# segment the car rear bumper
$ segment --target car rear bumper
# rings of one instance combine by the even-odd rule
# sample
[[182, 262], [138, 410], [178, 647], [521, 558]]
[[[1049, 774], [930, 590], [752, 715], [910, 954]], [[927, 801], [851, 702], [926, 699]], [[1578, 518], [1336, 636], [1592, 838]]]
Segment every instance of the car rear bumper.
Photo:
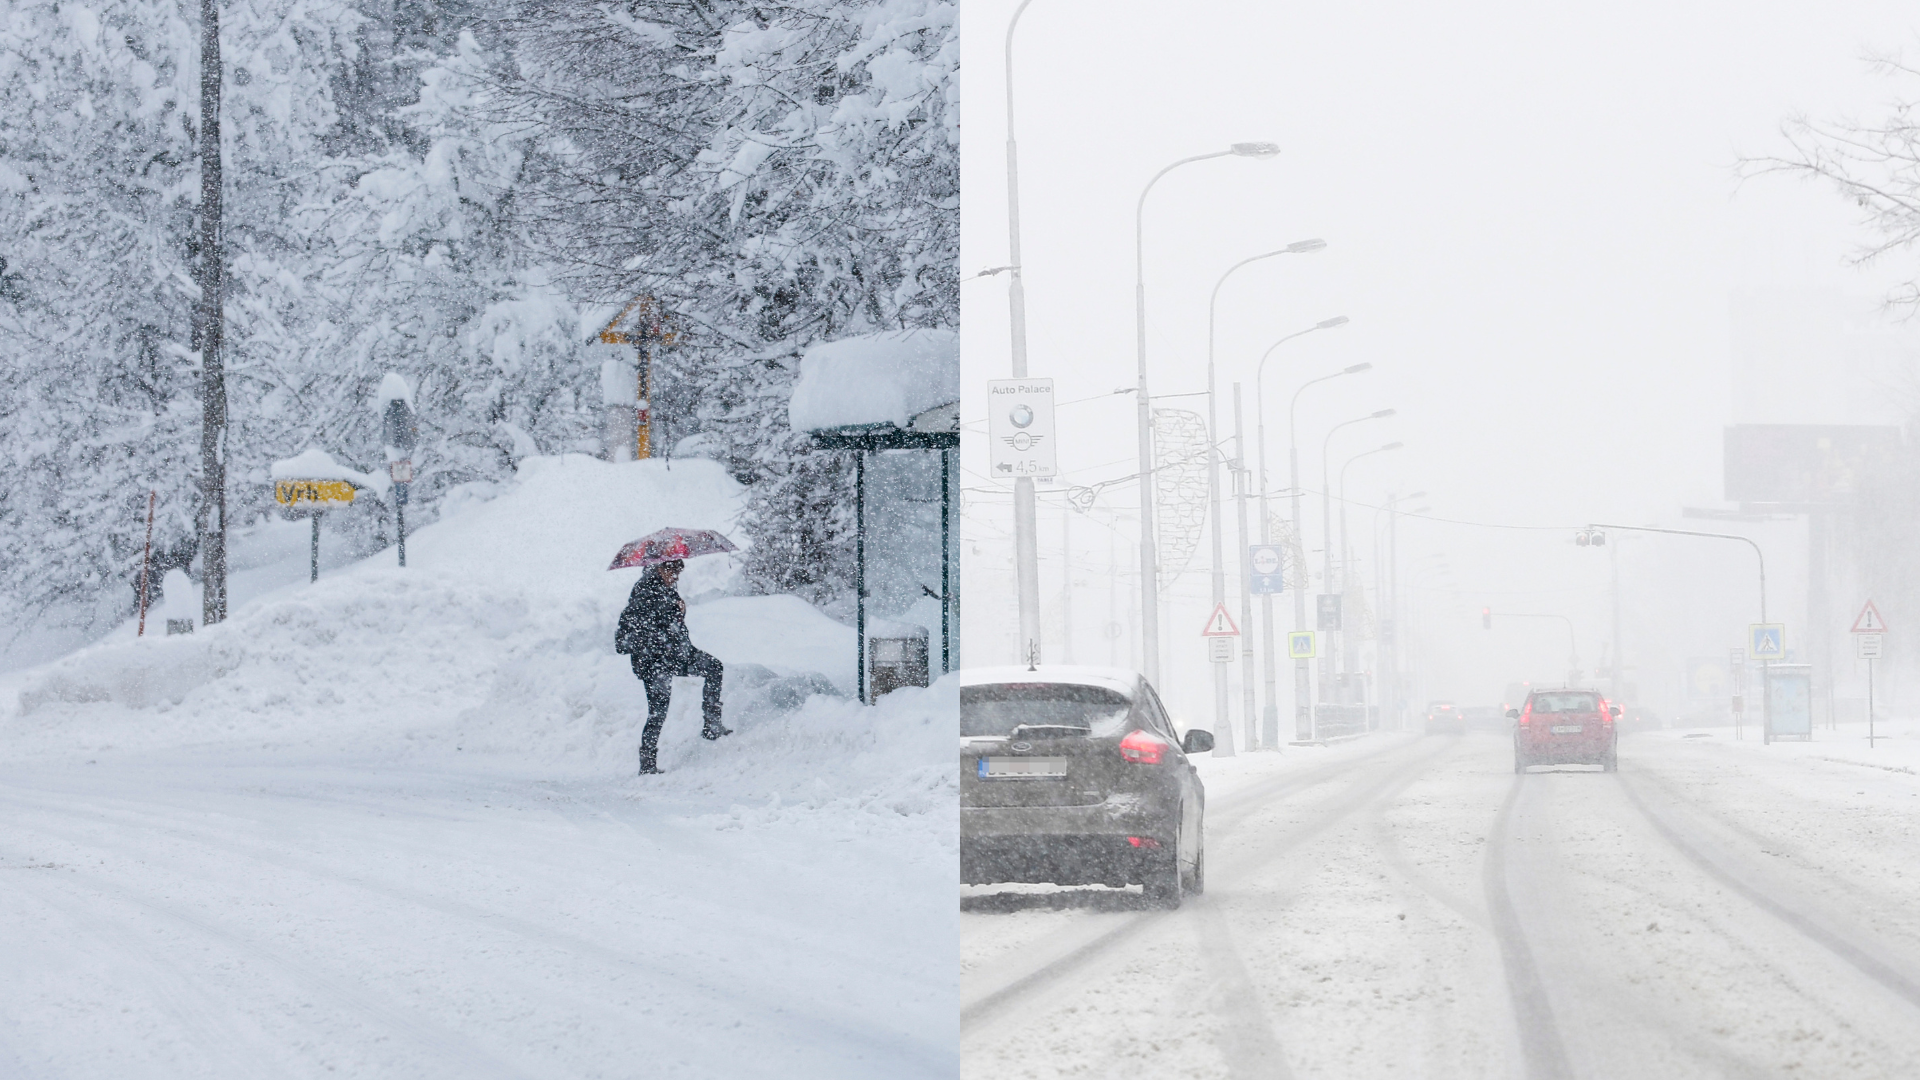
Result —
[[1572, 764], [1601, 764], [1614, 749], [1615, 739], [1613, 731], [1569, 735], [1535, 734], [1528, 731], [1516, 735], [1516, 750], [1524, 764], [1531, 765]]
[[1144, 800], [1126, 799], [1079, 807], [961, 807], [960, 865], [962, 882], [971, 884], [1008, 882], [1127, 885], [1146, 880], [1150, 872], [1173, 858], [1178, 839], [1177, 815]]

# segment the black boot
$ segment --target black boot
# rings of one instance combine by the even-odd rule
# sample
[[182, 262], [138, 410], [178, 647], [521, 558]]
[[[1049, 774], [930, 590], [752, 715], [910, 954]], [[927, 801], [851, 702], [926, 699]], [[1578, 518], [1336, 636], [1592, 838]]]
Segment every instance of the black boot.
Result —
[[657, 752], [651, 752], [645, 748], [641, 748], [639, 755], [639, 775], [656, 775], [661, 773], [657, 766]]
[[715, 740], [733, 733], [732, 729], [727, 728], [716, 722], [703, 727], [702, 738], [709, 740]]

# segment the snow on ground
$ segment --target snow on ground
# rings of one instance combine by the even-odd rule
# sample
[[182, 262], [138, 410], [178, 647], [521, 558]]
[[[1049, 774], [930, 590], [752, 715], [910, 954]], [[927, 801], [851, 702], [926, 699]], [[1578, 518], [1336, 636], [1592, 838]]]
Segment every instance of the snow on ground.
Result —
[[134, 641], [129, 628], [63, 659], [0, 678], [0, 933], [11, 952], [0, 988], [0, 1076], [918, 1076], [951, 1074], [955, 1027], [954, 805], [952, 684], [893, 694], [873, 709], [851, 703], [852, 632], [794, 598], [734, 596], [726, 557], [692, 561], [681, 585], [695, 642], [726, 661], [729, 739], [706, 744], [691, 721], [668, 726], [660, 778], [632, 776], [645, 694], [611, 644], [614, 622], [637, 572], [604, 569], [620, 544], [666, 525], [729, 529], [739, 492], [712, 462], [610, 464], [571, 456], [528, 460], [507, 490], [471, 501], [411, 536], [405, 571], [384, 555], [263, 591], [216, 628]]
[[1147, 910], [1133, 890], [982, 887], [962, 888], [962, 1074], [971, 1077], [1163, 1076], [1904, 1077], [1920, 1074], [1920, 877], [1911, 866], [1920, 841], [1920, 768], [1901, 740], [1920, 744], [1920, 728], [1894, 723], [1895, 742], [1866, 749], [1863, 730], [1818, 731], [1813, 744], [1762, 744], [1660, 731], [1623, 738], [1617, 775], [1577, 766], [1512, 774], [1510, 745], [1501, 736], [1377, 737], [1352, 744], [1199, 761], [1209, 792], [1207, 891], [1171, 914]]

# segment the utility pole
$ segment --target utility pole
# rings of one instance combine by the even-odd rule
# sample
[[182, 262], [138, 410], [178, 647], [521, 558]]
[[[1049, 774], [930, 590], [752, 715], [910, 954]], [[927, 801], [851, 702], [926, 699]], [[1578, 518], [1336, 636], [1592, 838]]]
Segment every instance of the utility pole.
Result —
[[[1009, 301], [1011, 365], [1013, 379], [1028, 377], [1023, 261], [1020, 233], [1018, 176], [1013, 84], [1013, 40], [1018, 21], [1031, 0], [1023, 0], [1008, 23], [1005, 41], [1005, 73], [1007, 116], [1006, 141], [1010, 278]], [[1019, 664], [1036, 664], [1040, 657], [1040, 609], [1038, 574], [1036, 493], [1032, 477], [1020, 476], [1014, 482], [1014, 533], [1019, 636]]]
[[1623, 666], [1623, 652], [1621, 640], [1621, 603], [1618, 558], [1619, 546], [1617, 542], [1610, 545], [1611, 599], [1611, 613], [1612, 661], [1610, 672], [1609, 696], [1616, 703], [1621, 702]]
[[1235, 435], [1235, 450], [1233, 478], [1237, 507], [1240, 575], [1241, 643], [1243, 710], [1247, 731], [1247, 745], [1250, 750], [1259, 746], [1258, 717], [1255, 688], [1251, 584], [1252, 576], [1250, 543], [1251, 537], [1248, 520], [1248, 482], [1251, 475], [1246, 464], [1241, 392], [1241, 384], [1233, 383]]
[[1061, 663], [1074, 664], [1073, 641], [1074, 625], [1072, 611], [1074, 580], [1070, 522], [1073, 511], [1071, 502], [1062, 502], [1061, 530], [1063, 569]]
[[201, 178], [196, 275], [199, 292], [193, 327], [200, 355], [203, 421], [201, 446], [202, 500], [200, 511], [200, 550], [203, 574], [203, 625], [211, 626], [224, 621], [227, 613], [225, 462], [228, 409], [224, 382], [223, 335], [224, 265], [222, 216], [221, 107], [221, 67], [217, 0], [201, 0], [200, 124], [198, 130]]

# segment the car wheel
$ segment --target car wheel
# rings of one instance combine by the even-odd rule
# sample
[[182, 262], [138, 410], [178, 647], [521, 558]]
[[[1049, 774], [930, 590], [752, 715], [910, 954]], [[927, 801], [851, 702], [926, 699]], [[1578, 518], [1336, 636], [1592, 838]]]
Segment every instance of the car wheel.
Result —
[[1149, 905], [1168, 910], [1176, 909], [1181, 905], [1184, 873], [1179, 858], [1179, 842], [1177, 838], [1171, 851], [1165, 859], [1157, 860], [1149, 865], [1144, 876], [1143, 893]]
[[1514, 773], [1519, 774], [1524, 773], [1527, 766], [1524, 757], [1516, 746], [1514, 756]]
[[1617, 771], [1617, 747], [1609, 749], [1602, 759], [1603, 772], [1613, 772]]

